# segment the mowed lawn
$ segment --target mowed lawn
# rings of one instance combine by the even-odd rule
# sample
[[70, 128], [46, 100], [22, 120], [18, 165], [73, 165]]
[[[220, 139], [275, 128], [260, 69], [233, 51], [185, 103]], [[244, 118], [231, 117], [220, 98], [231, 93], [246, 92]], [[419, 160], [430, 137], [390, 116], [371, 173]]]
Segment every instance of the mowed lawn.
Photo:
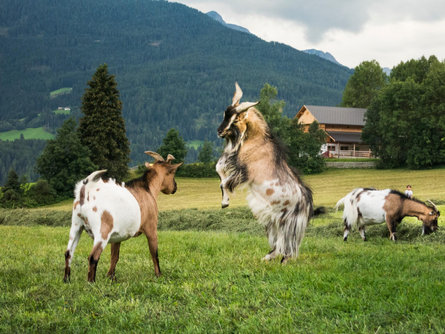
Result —
[[[341, 212], [330, 212], [313, 220], [302, 243], [299, 257], [283, 267], [277, 260], [266, 264], [260, 260], [270, 249], [263, 231], [245, 207], [245, 190], [236, 192], [229, 209], [220, 209], [220, 193], [217, 179], [182, 179], [178, 180], [178, 193], [159, 197], [160, 214], [159, 253], [162, 277], [155, 278], [146, 238], [142, 236], [123, 242], [117, 270], [117, 282], [110, 282], [106, 277], [109, 261], [109, 247], [105, 250], [99, 263], [96, 284], [87, 284], [87, 258], [93, 242], [83, 234], [73, 260], [71, 284], [63, 284], [64, 253], [68, 239], [69, 221], [62, 222], [64, 226], [52, 227], [33, 224], [29, 226], [0, 226], [0, 332], [69, 332], [223, 333], [445, 333], [445, 233], [441, 230], [429, 236], [421, 236], [421, 224], [414, 218], [405, 219], [400, 226], [399, 241], [395, 244], [388, 240], [387, 226], [379, 225], [368, 229], [369, 242], [363, 242], [355, 230], [346, 244], [342, 239]], [[438, 203], [441, 210], [445, 210], [445, 168], [425, 171], [391, 170], [330, 170], [321, 174], [303, 177], [313, 190], [316, 205], [334, 206], [338, 199], [354, 188], [360, 186], [403, 189], [408, 183], [412, 185], [415, 195], [424, 200], [429, 198]], [[70, 211], [71, 203], [31, 210], [30, 215], [38, 216], [52, 210]], [[445, 222], [441, 216], [439, 225], [443, 227]]]
[[[427, 199], [445, 201], [445, 168], [415, 171], [403, 169], [392, 170], [360, 169], [330, 169], [321, 174], [302, 176], [303, 181], [312, 188], [315, 206], [322, 206], [333, 207], [339, 199], [356, 187], [372, 187], [380, 189], [392, 188], [403, 192], [407, 184], [412, 184], [414, 196], [425, 201]], [[219, 209], [221, 205], [221, 191], [219, 187], [219, 178], [176, 178], [179, 190], [173, 195], [160, 194], [158, 201], [160, 211], [195, 208], [200, 209]], [[230, 206], [234, 207], [247, 206], [246, 198], [247, 190], [242, 188], [237, 190], [231, 195]], [[58, 204], [45, 207], [44, 209], [71, 211], [73, 201], [69, 200]]]

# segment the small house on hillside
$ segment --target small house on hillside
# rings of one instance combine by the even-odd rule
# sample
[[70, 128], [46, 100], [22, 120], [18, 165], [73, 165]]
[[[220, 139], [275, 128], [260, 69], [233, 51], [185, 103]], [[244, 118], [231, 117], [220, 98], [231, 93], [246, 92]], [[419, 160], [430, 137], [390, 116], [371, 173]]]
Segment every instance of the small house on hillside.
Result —
[[309, 129], [309, 125], [315, 121], [319, 123], [320, 128], [326, 132], [326, 144], [322, 146], [323, 155], [331, 157], [370, 157], [371, 153], [369, 146], [364, 143], [361, 138], [362, 130], [365, 124], [364, 118], [366, 109], [358, 108], [348, 108], [324, 106], [320, 106], [304, 105], [299, 111], [295, 117], [298, 119], [298, 123], [305, 125], [305, 130]]

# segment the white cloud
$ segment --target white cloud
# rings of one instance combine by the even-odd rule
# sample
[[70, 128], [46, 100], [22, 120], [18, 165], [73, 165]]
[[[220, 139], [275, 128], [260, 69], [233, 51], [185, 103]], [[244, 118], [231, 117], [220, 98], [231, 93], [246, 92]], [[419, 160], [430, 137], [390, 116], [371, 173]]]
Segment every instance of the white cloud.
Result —
[[445, 2], [434, 0], [389, 0], [383, 1], [361, 0], [316, 0], [312, 1], [302, 0], [209, 0], [179, 0], [177, 1], [204, 12], [214, 10], [223, 16], [225, 21], [246, 27], [254, 34], [268, 41], [278, 41], [292, 46], [297, 49], [314, 48], [330, 52], [342, 63], [350, 67], [354, 67], [364, 60], [376, 59], [382, 66], [391, 67], [402, 61], [434, 54], [440, 59], [445, 58]]

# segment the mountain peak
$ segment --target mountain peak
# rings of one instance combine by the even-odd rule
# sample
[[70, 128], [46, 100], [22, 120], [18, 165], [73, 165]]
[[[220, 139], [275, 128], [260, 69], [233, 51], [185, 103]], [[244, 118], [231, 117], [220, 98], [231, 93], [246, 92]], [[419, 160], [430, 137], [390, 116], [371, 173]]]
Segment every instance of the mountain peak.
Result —
[[341, 65], [335, 58], [332, 54], [328, 52], [324, 52], [320, 50], [312, 49], [306, 49], [308, 50], [303, 50], [303, 52], [321, 57], [322, 58], [330, 61], [336, 64]]
[[226, 23], [220, 14], [215, 11], [211, 11], [205, 14], [207, 15], [216, 21], [229, 28], [232, 29], [250, 34], [250, 32], [249, 30], [245, 28], [234, 24], [230, 24]]

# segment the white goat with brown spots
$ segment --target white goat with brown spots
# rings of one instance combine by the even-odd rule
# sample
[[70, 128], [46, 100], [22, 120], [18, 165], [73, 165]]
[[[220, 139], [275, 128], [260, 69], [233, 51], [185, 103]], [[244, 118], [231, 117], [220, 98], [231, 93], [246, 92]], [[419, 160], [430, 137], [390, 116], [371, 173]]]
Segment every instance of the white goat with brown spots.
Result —
[[229, 198], [228, 193], [233, 191], [237, 186], [244, 184], [248, 185], [249, 193], [247, 200], [254, 215], [266, 228], [271, 251], [262, 259], [270, 260], [281, 254], [283, 264], [292, 256], [296, 257], [308, 222], [314, 213], [311, 190], [303, 183], [295, 171], [287, 164], [284, 151], [273, 136], [261, 113], [254, 107], [258, 102], [239, 102], [243, 94], [237, 82], [236, 89], [230, 106], [226, 109], [223, 120], [218, 129], [218, 135], [226, 140], [226, 146], [222, 155], [217, 164], [216, 168], [221, 180], [221, 188], [223, 197], [222, 204], [223, 208], [229, 205]]
[[125, 185], [118, 184], [113, 180], [101, 180], [100, 175], [107, 171], [103, 170], [94, 172], [76, 185], [72, 216], [72, 223], [68, 245], [65, 254], [65, 271], [64, 282], [69, 281], [71, 271], [70, 267], [75, 249], [84, 229], [94, 240], [93, 249], [89, 256], [88, 281], [95, 282], [97, 264], [101, 254], [107, 244], [111, 242], [111, 265], [107, 274], [111, 279], [115, 280], [115, 268], [119, 258], [120, 242], [144, 233], [147, 238], [156, 277], [161, 275], [158, 256], [157, 226], [158, 220], [157, 197], [160, 191], [166, 194], [175, 194], [177, 187], [174, 177], [177, 168], [182, 164], [172, 164], [173, 156], [169, 155], [166, 162], [158, 153], [147, 151], [145, 153], [155, 158], [156, 162], [152, 164], [145, 163], [147, 168], [143, 176], [129, 182]]
[[337, 209], [343, 205], [344, 209], [343, 213], [344, 231], [343, 240], [346, 241], [352, 226], [357, 226], [363, 240], [366, 241], [365, 228], [368, 225], [378, 224], [386, 222], [390, 235], [391, 240], [396, 241], [396, 228], [403, 218], [407, 216], [415, 217], [423, 222], [422, 234], [428, 234], [438, 229], [438, 218], [440, 214], [435, 205], [430, 201], [430, 206], [416, 199], [411, 199], [404, 194], [398, 191], [389, 189], [382, 190], [378, 190], [370, 188], [357, 188], [338, 201], [335, 208]]

